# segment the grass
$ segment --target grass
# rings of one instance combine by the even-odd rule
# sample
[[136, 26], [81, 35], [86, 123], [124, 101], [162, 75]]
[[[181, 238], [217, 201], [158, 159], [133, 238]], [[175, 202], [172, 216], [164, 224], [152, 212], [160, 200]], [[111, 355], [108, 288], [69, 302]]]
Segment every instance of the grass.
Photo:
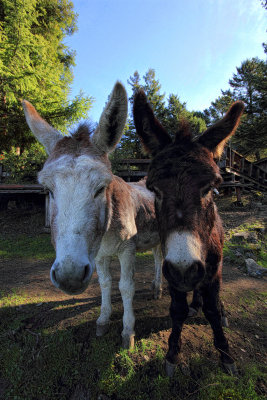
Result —
[[54, 257], [55, 253], [50, 241], [50, 235], [44, 234], [40, 234], [33, 237], [26, 235], [21, 234], [15, 237], [5, 237], [2, 235], [0, 235], [0, 257], [5, 258], [16, 258], [18, 257], [27, 259], [31, 259], [46, 260]]
[[[24, 290], [9, 293], [0, 292], [0, 400], [97, 400], [101, 394], [113, 400], [226, 400], [265, 400], [263, 385], [265, 380], [262, 366], [255, 362], [241, 366], [240, 377], [227, 376], [213, 360], [192, 351], [187, 360], [189, 373], [185, 375], [178, 367], [172, 379], [166, 377], [164, 369], [165, 352], [159, 337], [155, 334], [136, 341], [135, 347], [131, 350], [121, 349], [121, 321], [113, 321], [108, 334], [102, 338], [95, 338], [95, 321], [99, 312], [99, 307], [92, 307], [86, 318], [79, 308], [81, 300], [51, 301], [39, 293], [36, 297], [30, 297]], [[39, 235], [35, 237], [20, 235], [16, 239], [0, 237], [0, 255], [8, 259], [19, 257], [42, 260], [55, 257], [48, 235]], [[250, 306], [248, 318], [251, 319], [251, 312], [258, 297], [262, 298], [264, 294], [255, 295], [253, 291], [247, 291], [239, 303]], [[138, 263], [153, 260], [151, 252], [137, 254]], [[231, 246], [227, 243], [225, 252], [232, 250]], [[75, 321], [71, 320], [71, 315], [75, 315]]]
[[95, 400], [102, 394], [118, 400], [187, 399], [252, 400], [261, 400], [265, 398], [254, 390], [258, 382], [264, 379], [263, 374], [257, 366], [249, 365], [243, 370], [239, 379], [226, 375], [217, 367], [212, 366], [209, 361], [198, 356], [190, 358], [190, 376], [185, 376], [178, 368], [173, 379], [166, 377], [163, 366], [164, 357], [162, 352], [158, 350], [157, 344], [150, 339], [139, 341], [132, 351], [120, 349], [118, 341], [118, 333], [115, 329], [104, 338], [91, 338], [89, 343], [79, 343], [76, 339], [77, 331], [70, 329], [63, 331], [58, 331], [48, 334], [41, 330], [37, 332], [18, 330], [13, 334], [9, 332], [1, 338], [3, 346], [1, 352], [1, 375], [7, 383], [8, 387], [5, 394], [5, 399], [28, 400], [38, 399], [69, 400], [77, 387], [80, 394], [79, 399], [83, 399], [84, 393], [90, 394], [90, 399]]
[[[67, 323], [60, 330], [53, 317], [53, 313], [62, 312], [61, 319], [68, 318], [69, 311], [80, 304], [74, 301], [43, 303], [43, 297], [30, 298], [22, 291], [11, 293], [1, 293], [0, 346], [0, 383], [5, 389], [1, 400], [81, 400], [86, 399], [97, 400], [101, 394], [115, 400], [184, 400], [188, 399], [211, 400], [261, 400], [266, 399], [261, 388], [264, 383], [264, 374], [260, 365], [253, 363], [241, 367], [239, 378], [226, 375], [214, 361], [195, 352], [188, 356], [188, 371], [186, 375], [178, 367], [172, 379], [166, 377], [164, 369], [165, 352], [156, 334], [137, 340], [133, 350], [121, 349], [121, 322], [113, 322], [107, 335], [101, 338], [95, 338], [95, 316], [86, 321], [81, 317], [75, 324]], [[254, 299], [255, 295], [250, 290], [249, 297]], [[42, 324], [35, 323], [42, 316]]]
[[247, 253], [253, 253], [256, 257], [256, 262], [263, 267], [267, 268], [267, 244], [266, 238], [267, 240], [267, 235], [262, 235], [261, 239], [258, 239], [257, 243], [244, 242], [240, 243], [235, 243], [231, 242], [232, 236], [236, 233], [256, 231], [260, 228], [261, 229], [265, 227], [261, 221], [256, 221], [252, 223], [248, 223], [241, 225], [237, 228], [229, 231], [230, 239], [224, 243], [224, 257], [228, 256], [232, 263], [240, 263], [240, 259], [236, 258], [235, 250], [237, 250], [243, 254]]
[[[27, 259], [48, 260], [55, 257], [55, 252], [53, 247], [51, 243], [50, 235], [44, 234], [40, 234], [33, 237], [23, 234], [19, 235], [14, 238], [14, 236], [8, 238], [0, 234], [0, 257], [7, 258], [17, 258], [17, 257]], [[136, 256], [138, 262], [145, 262], [149, 261], [153, 259], [152, 251], [148, 251], [143, 253], [137, 253]]]

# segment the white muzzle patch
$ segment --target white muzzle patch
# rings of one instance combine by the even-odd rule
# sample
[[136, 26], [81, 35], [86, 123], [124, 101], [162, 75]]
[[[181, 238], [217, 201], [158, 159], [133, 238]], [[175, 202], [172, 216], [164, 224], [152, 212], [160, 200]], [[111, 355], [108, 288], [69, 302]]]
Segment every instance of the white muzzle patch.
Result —
[[199, 239], [194, 235], [188, 232], [172, 232], [167, 238], [165, 248], [166, 248], [165, 255], [166, 253], [165, 259], [171, 263], [174, 267], [176, 266], [180, 269], [185, 269], [192, 265], [195, 261], [201, 261], [201, 243]]

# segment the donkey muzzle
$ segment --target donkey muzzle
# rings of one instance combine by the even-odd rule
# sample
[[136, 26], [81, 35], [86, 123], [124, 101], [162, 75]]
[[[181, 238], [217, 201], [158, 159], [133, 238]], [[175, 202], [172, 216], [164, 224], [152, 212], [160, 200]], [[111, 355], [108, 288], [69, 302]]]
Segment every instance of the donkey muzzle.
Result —
[[68, 294], [79, 294], [83, 292], [87, 287], [91, 278], [93, 272], [93, 268], [88, 261], [88, 264], [83, 263], [79, 265], [69, 259], [64, 262], [57, 262], [56, 260], [51, 268], [50, 275], [51, 280], [55, 287], [56, 287]]
[[203, 279], [205, 275], [205, 268], [203, 263], [199, 260], [193, 261], [191, 265], [186, 268], [182, 265], [179, 269], [179, 265], [173, 265], [169, 260], [165, 260], [163, 264], [163, 274], [166, 279], [170, 285], [174, 287], [179, 291], [185, 291], [185, 292], [193, 290]]

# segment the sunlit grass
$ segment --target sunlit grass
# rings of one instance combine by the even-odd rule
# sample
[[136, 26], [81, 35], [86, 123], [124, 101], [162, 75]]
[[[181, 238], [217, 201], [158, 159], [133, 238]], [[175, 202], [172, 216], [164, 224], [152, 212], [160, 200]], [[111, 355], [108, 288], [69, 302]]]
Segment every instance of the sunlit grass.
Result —
[[21, 234], [16, 237], [3, 237], [3, 235], [0, 235], [0, 257], [7, 258], [18, 257], [26, 259], [33, 259], [44, 260], [54, 258], [55, 253], [50, 241], [50, 235], [45, 234], [41, 234], [34, 237], [31, 237], [25, 234]]

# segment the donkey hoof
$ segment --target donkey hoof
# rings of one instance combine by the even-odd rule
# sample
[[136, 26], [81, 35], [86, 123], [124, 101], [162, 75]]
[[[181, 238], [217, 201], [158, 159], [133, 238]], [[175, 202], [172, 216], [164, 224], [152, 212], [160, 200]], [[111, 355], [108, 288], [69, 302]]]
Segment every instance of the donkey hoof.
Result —
[[229, 326], [228, 318], [226, 317], [222, 317], [222, 326], [228, 328]]
[[194, 309], [196, 308], [190, 307], [189, 308], [188, 317], [193, 317], [197, 315], [198, 311], [199, 310]]
[[223, 368], [225, 369], [226, 373], [227, 373], [231, 375], [238, 375], [238, 371], [236, 366], [235, 363], [223, 363]]
[[165, 369], [167, 377], [173, 377], [176, 367], [176, 364], [174, 364], [170, 363], [166, 358], [165, 363]]
[[132, 349], [134, 346], [134, 339], [135, 335], [133, 334], [131, 335], [123, 335], [122, 338], [122, 347], [125, 349]]
[[108, 332], [109, 328], [109, 323], [105, 323], [107, 324], [97, 324], [96, 327], [96, 336], [100, 337], [105, 335]]
[[162, 297], [162, 289], [158, 289], [154, 288], [154, 298], [155, 300], [163, 298]]

